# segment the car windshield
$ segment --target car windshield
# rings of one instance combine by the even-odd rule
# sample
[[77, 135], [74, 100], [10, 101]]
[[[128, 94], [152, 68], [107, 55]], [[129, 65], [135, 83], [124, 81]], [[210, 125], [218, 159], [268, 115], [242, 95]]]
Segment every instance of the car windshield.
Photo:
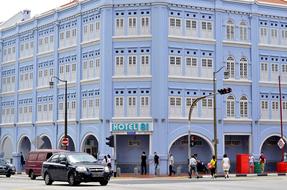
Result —
[[0, 159], [0, 164], [7, 164], [7, 163], [4, 159]]
[[86, 154], [73, 154], [68, 156], [68, 160], [72, 163], [90, 163], [97, 162], [97, 161], [92, 155]]

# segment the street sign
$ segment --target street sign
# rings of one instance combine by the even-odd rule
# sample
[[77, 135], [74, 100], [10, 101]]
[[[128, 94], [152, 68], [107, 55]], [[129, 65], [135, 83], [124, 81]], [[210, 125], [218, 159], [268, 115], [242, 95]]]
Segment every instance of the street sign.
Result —
[[68, 146], [69, 144], [69, 139], [64, 137], [63, 136], [62, 142], [62, 146]]
[[281, 150], [284, 146], [285, 144], [285, 143], [283, 139], [281, 137], [277, 144]]

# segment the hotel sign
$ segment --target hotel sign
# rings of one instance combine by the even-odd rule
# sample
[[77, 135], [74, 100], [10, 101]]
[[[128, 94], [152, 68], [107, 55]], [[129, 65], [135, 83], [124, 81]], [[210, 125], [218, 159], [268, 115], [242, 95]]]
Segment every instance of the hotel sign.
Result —
[[152, 122], [125, 122], [121, 123], [111, 123], [111, 132], [118, 133], [126, 133], [130, 134], [135, 133], [142, 133], [151, 132], [153, 131], [153, 127]]

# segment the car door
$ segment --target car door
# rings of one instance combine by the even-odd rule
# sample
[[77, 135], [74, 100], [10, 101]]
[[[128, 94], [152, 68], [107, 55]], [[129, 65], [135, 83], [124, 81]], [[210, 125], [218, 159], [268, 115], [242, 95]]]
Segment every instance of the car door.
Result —
[[67, 158], [65, 154], [61, 154], [59, 157], [59, 163], [57, 169], [57, 174], [59, 175], [59, 179], [62, 181], [67, 181], [68, 177], [68, 169]]
[[6, 163], [5, 164], [4, 160], [0, 159], [0, 174], [4, 174], [5, 173]]
[[52, 156], [49, 162], [48, 161], [46, 168], [47, 166], [47, 170], [53, 180], [55, 181], [59, 180], [59, 176], [57, 172], [57, 170], [59, 163], [59, 157], [60, 155], [58, 154], [56, 154]]

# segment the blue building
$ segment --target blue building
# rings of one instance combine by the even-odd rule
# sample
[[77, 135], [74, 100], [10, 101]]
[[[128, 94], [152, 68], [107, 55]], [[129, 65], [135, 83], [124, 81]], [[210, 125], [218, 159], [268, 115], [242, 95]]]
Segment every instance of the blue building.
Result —
[[[228, 79], [224, 77], [224, 69], [216, 74], [216, 85], [218, 89], [232, 87], [232, 93], [216, 97], [218, 149], [218, 160], [225, 152], [230, 157], [234, 171], [237, 153], [253, 154], [257, 159], [262, 150], [268, 159], [268, 170], [274, 170], [275, 163], [282, 158], [277, 143], [280, 138], [280, 106], [278, 84], [278, 75], [282, 78], [283, 133], [286, 141], [287, 87], [287, 2], [283, 0], [103, 0], [75, 1], [32, 18], [26, 9], [0, 25], [1, 101], [0, 155], [6, 159], [11, 159], [18, 166], [20, 151], [26, 158], [28, 151], [45, 148], [61, 148], [61, 140], [64, 134], [64, 83], [58, 83], [52, 88], [48, 87], [52, 76], [57, 76], [68, 81], [68, 122], [69, 150], [84, 151], [94, 155], [101, 159], [105, 154], [111, 154], [116, 167], [120, 167], [122, 172], [133, 172], [134, 168], [140, 166], [140, 155], [144, 150], [148, 156], [149, 173], [154, 173], [153, 162], [154, 151], [160, 156], [160, 174], [167, 174], [169, 152], [174, 155], [176, 166], [182, 166], [182, 171], [186, 170], [188, 150], [187, 135], [190, 129], [196, 146], [191, 147], [192, 154], [197, 154], [200, 160], [208, 163], [213, 153], [213, 98], [209, 97], [199, 102], [193, 111], [191, 123], [188, 122], [188, 109], [195, 98], [213, 93], [213, 73], [223, 66], [229, 73]], [[106, 136], [115, 135], [115, 148], [110, 148], [105, 144]]]

